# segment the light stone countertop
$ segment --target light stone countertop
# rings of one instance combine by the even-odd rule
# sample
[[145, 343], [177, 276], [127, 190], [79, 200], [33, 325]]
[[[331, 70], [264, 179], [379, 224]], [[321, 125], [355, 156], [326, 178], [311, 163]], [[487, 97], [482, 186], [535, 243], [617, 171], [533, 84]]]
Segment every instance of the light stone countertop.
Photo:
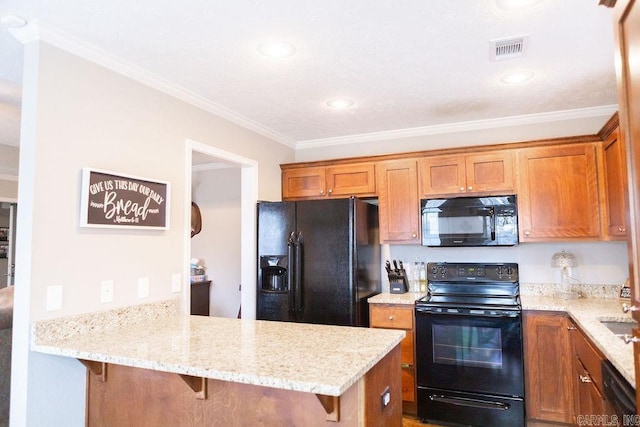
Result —
[[[266, 321], [245, 320], [199, 316], [170, 316], [139, 320], [131, 324], [119, 325], [101, 330], [84, 330], [67, 335], [63, 333], [49, 334], [47, 325], [34, 325], [31, 349], [43, 353], [188, 375], [290, 390], [335, 396], [341, 395], [403, 340], [405, 331]], [[59, 319], [55, 325], [55, 331], [64, 330]]]
[[[551, 296], [555, 287], [551, 286], [545, 289], [545, 295], [521, 294], [522, 310], [557, 311], [567, 312], [574, 321], [593, 343], [627, 380], [635, 388], [635, 371], [633, 353], [633, 345], [627, 344], [601, 323], [599, 320], [632, 321], [631, 315], [623, 313], [622, 305], [625, 301], [615, 298], [589, 297], [572, 300], [561, 299]], [[368, 299], [369, 304], [412, 304], [424, 294], [420, 293], [412, 293], [398, 294], [382, 293]]]

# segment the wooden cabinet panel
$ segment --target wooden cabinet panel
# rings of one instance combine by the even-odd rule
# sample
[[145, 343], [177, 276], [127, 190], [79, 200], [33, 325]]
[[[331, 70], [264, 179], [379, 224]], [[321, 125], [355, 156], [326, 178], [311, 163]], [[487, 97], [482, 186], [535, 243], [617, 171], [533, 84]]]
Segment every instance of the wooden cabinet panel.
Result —
[[375, 304], [370, 307], [370, 324], [375, 327], [394, 329], [402, 329], [413, 330], [413, 310], [405, 307], [397, 306], [381, 305]]
[[[628, 213], [627, 184], [626, 148], [620, 134], [619, 128], [616, 126], [605, 138], [602, 145], [604, 164], [604, 181], [606, 196], [606, 230], [609, 238], [613, 240], [626, 240], [627, 230], [626, 218]], [[615, 117], [617, 123], [617, 114]]]
[[568, 328], [571, 324], [568, 318], [562, 314], [525, 312], [524, 317], [525, 382], [526, 392], [526, 409], [528, 417], [536, 420], [566, 423], [572, 422], [572, 408], [573, 396], [571, 347]]
[[282, 195], [283, 199], [292, 198], [316, 198], [325, 196], [325, 167], [311, 167], [307, 168], [282, 170]]
[[589, 341], [578, 328], [574, 326], [571, 330], [571, 340], [574, 358], [573, 363], [574, 423], [578, 423], [577, 416], [581, 415], [600, 414], [606, 414], [605, 409], [605, 400], [602, 394], [602, 373], [601, 364], [604, 359], [604, 357]]
[[375, 328], [400, 329], [406, 330], [406, 336], [401, 343], [402, 391], [402, 397], [406, 413], [415, 413], [416, 392], [415, 371], [414, 313], [414, 305], [370, 304], [369, 308], [370, 320], [370, 327]]
[[330, 197], [375, 196], [375, 163], [357, 163], [332, 166], [307, 167], [282, 170], [282, 196], [284, 200], [293, 199], [314, 199]]
[[329, 196], [335, 196], [348, 197], [354, 195], [375, 195], [375, 167], [373, 163], [365, 164], [335, 166], [326, 168], [326, 180], [327, 192]]
[[406, 160], [398, 160], [386, 161], [378, 163], [376, 169], [376, 181], [378, 192], [380, 242], [387, 243], [420, 244], [420, 207], [417, 189], [417, 162], [414, 158]]
[[466, 169], [464, 156], [457, 155], [451, 156], [438, 156], [422, 158], [419, 162], [421, 196], [431, 196], [447, 194], [456, 194], [465, 193], [466, 189]]
[[478, 192], [511, 193], [515, 190], [514, 177], [514, 157], [512, 152], [508, 151], [504, 151], [497, 153], [489, 153], [466, 156], [467, 192], [477, 193]]
[[520, 238], [521, 242], [578, 239], [594, 239], [600, 237], [600, 224], [596, 158], [596, 146], [592, 143], [587, 143], [539, 148], [520, 149], [518, 160], [519, 181], [517, 190], [519, 207]]
[[445, 195], [471, 195], [479, 193], [512, 193], [515, 187], [514, 182], [514, 154], [508, 150], [499, 152], [489, 152], [477, 154], [437, 156], [423, 158], [419, 160], [420, 183], [420, 193], [422, 197], [429, 197]]

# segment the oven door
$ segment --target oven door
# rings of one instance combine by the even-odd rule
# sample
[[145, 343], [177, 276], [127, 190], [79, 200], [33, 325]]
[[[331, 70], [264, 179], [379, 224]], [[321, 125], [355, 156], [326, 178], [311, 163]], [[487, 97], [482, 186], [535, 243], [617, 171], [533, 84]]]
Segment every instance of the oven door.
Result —
[[496, 314], [496, 311], [470, 310], [466, 312], [452, 313], [445, 309], [435, 313], [432, 308], [416, 306], [416, 365], [418, 386], [483, 394], [516, 397], [524, 397], [524, 380], [521, 313], [513, 310], [507, 314]]

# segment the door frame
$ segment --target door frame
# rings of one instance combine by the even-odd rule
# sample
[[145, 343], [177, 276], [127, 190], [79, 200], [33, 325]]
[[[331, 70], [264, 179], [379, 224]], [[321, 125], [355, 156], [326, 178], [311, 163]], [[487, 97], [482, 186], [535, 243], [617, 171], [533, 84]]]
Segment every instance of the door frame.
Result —
[[241, 265], [241, 298], [242, 318], [255, 319], [256, 311], [256, 281], [255, 264], [257, 231], [256, 222], [256, 207], [258, 191], [258, 162], [218, 148], [190, 139], [186, 139], [185, 168], [185, 186], [184, 190], [185, 198], [183, 209], [184, 229], [183, 273], [185, 288], [182, 294], [182, 309], [184, 314], [189, 314], [190, 300], [190, 289], [189, 285], [191, 252], [190, 233], [186, 231], [191, 229], [192, 153], [194, 151], [212, 156], [241, 169], [241, 233]]

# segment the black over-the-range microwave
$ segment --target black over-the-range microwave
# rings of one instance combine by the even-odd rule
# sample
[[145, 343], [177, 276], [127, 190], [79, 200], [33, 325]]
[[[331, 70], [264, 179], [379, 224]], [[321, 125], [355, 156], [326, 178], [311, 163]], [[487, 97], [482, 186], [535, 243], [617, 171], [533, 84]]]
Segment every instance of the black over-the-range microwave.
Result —
[[512, 246], [518, 244], [517, 205], [515, 195], [500, 196], [464, 197], [432, 199], [421, 199], [422, 246], [448, 246], [452, 247], [467, 246]]

